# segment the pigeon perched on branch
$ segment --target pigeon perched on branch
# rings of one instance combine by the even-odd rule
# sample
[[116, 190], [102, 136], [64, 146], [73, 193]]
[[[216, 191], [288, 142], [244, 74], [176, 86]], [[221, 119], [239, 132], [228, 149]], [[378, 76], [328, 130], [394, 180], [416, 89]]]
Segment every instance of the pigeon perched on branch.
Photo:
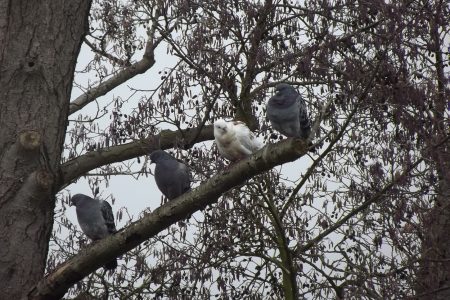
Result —
[[[71, 204], [75, 206], [78, 222], [82, 230], [87, 237], [94, 241], [97, 241], [117, 232], [114, 221], [112, 209], [109, 203], [103, 200], [97, 200], [83, 194], [76, 194], [71, 199]], [[105, 264], [104, 268], [108, 270], [114, 270], [117, 266], [117, 258]]]
[[308, 138], [311, 128], [306, 105], [303, 99], [293, 86], [285, 83], [282, 83], [275, 86], [276, 94], [270, 98], [267, 104], [267, 116], [272, 125], [273, 128], [282, 134], [288, 137], [302, 138], [304, 139]]
[[191, 189], [191, 178], [189, 170], [187, 166], [169, 154], [162, 150], [156, 150], [150, 154], [151, 163], [156, 163], [154, 178], [159, 189], [168, 200], [173, 200]]
[[249, 156], [263, 147], [263, 145], [243, 122], [237, 121], [230, 121], [228, 122], [222, 119], [214, 121], [214, 135], [216, 144], [219, 152], [222, 156], [231, 161], [234, 162]]

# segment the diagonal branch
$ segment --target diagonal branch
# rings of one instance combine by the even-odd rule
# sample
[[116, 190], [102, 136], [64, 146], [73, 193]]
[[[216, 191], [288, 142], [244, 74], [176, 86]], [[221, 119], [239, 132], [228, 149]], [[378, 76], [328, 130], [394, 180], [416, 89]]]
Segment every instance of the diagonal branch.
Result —
[[270, 144], [250, 157], [241, 161], [225, 172], [215, 175], [197, 188], [158, 208], [114, 235], [97, 242], [88, 248], [81, 250], [79, 254], [74, 257], [39, 282], [29, 293], [29, 299], [57, 299], [63, 296], [71, 286], [110, 260], [129, 251], [178, 221], [182, 220], [194, 213], [217, 201], [221, 194], [253, 177], [278, 165], [295, 160], [304, 155], [307, 151], [308, 147], [304, 140], [290, 138], [275, 144]]
[[84, 39], [84, 43], [95, 53], [104, 57], [108, 59], [114, 63], [122, 67], [126, 67], [130, 66], [130, 65], [129, 61], [124, 60], [117, 57], [107, 52], [103, 49], [99, 49], [85, 37]]
[[89, 171], [107, 164], [118, 162], [148, 154], [157, 149], [166, 149], [174, 147], [178, 141], [183, 141], [184, 144], [191, 145], [194, 143], [214, 139], [212, 126], [208, 125], [203, 127], [199, 132], [195, 129], [187, 129], [180, 131], [165, 130], [161, 131], [159, 135], [121, 145], [104, 148], [96, 151], [92, 151], [66, 162], [61, 165], [61, 174], [60, 189], [69, 184], [76, 179]]
[[145, 56], [139, 61], [135, 63], [130, 66], [123, 69], [115, 75], [110, 78], [109, 79], [90, 89], [85, 93], [81, 95], [71, 102], [69, 108], [69, 115], [70, 115], [80, 110], [85, 106], [93, 101], [99, 97], [104, 95], [116, 87], [127, 81], [137, 75], [145, 72], [152, 67], [155, 62], [154, 55]]
[[[155, 62], [154, 51], [158, 45], [162, 42], [162, 37], [155, 38], [155, 34], [158, 23], [158, 18], [156, 17], [153, 21], [148, 33], [149, 40], [146, 44], [142, 59], [135, 63], [123, 69], [109, 79], [90, 89], [88, 91], [71, 102], [69, 106], [69, 115], [70, 115], [80, 110], [85, 106], [99, 97], [104, 95], [113, 89], [118, 86], [139, 74], [141, 74], [145, 72], [153, 66]], [[169, 32], [175, 28], [176, 24], [170, 28]]]

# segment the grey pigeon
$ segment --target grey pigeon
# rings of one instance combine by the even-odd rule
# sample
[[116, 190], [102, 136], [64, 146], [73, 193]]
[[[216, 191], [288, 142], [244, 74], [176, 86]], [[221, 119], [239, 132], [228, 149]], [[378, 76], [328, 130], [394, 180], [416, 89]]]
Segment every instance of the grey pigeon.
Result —
[[[112, 209], [108, 202], [101, 200], [94, 199], [83, 194], [76, 194], [71, 199], [71, 204], [76, 206], [76, 212], [78, 221], [81, 228], [87, 237], [94, 241], [102, 239], [116, 232], [117, 232], [114, 222], [114, 219]], [[108, 270], [116, 269], [117, 265], [117, 259], [115, 259], [105, 264], [104, 268]]]
[[154, 178], [159, 189], [167, 199], [172, 200], [190, 190], [191, 180], [189, 169], [184, 163], [180, 162], [174, 157], [162, 150], [156, 150], [150, 154], [151, 163], [156, 163]]
[[307, 111], [306, 105], [303, 99], [293, 86], [285, 83], [281, 83], [276, 86], [276, 94], [270, 98], [267, 104], [267, 116], [272, 125], [272, 127], [284, 135], [288, 137], [302, 138], [306, 139], [309, 135], [311, 127], [310, 126], [310, 122]]

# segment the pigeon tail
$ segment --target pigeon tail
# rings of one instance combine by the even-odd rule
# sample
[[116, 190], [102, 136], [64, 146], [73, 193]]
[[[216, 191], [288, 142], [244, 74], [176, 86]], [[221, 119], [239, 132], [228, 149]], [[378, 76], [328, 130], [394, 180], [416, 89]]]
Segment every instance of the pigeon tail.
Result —
[[311, 129], [309, 122], [305, 123], [307, 124], [300, 124], [301, 126], [301, 135], [303, 139], [307, 139], [309, 137]]
[[118, 265], [117, 263], [117, 259], [115, 258], [104, 265], [103, 268], [107, 270], [112, 270], [116, 269]]

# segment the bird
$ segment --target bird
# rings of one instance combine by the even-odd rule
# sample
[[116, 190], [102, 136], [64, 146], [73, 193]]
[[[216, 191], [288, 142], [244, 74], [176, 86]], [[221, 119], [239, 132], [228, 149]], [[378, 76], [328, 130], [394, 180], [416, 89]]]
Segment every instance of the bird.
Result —
[[273, 128], [282, 134], [288, 137], [300, 138], [307, 139], [310, 133], [311, 128], [306, 105], [303, 99], [293, 86], [285, 83], [280, 83], [275, 87], [276, 93], [268, 101], [266, 109], [267, 116]]
[[[114, 221], [112, 209], [110, 205], [107, 201], [95, 199], [83, 194], [77, 194], [71, 197], [71, 205], [76, 206], [76, 213], [79, 225], [86, 236], [92, 240], [97, 241], [117, 232]], [[104, 268], [108, 270], [114, 270], [117, 266], [117, 259], [115, 258], [104, 265]]]
[[214, 134], [215, 140], [219, 153], [224, 157], [232, 162], [235, 162], [249, 156], [263, 147], [263, 145], [243, 122], [237, 121], [226, 121], [223, 119], [219, 119], [214, 122]]
[[167, 199], [172, 200], [187, 192], [191, 189], [191, 177], [189, 168], [184, 164], [163, 150], [156, 150], [151, 153], [150, 156], [151, 163], [155, 163], [155, 173], [154, 177], [158, 188]]

